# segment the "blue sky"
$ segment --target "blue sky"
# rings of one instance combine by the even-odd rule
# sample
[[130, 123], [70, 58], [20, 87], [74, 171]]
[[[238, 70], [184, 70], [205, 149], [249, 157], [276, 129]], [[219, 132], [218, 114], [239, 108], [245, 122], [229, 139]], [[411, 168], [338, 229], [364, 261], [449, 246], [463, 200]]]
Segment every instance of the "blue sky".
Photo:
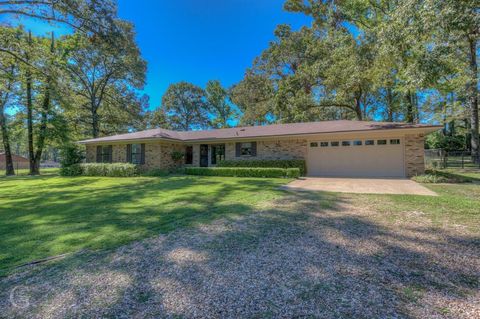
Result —
[[304, 25], [310, 25], [310, 20], [303, 15], [282, 11], [283, 0], [179, 0], [172, 1], [146, 0], [139, 1], [119, 0], [119, 16], [134, 23], [136, 28], [137, 40], [143, 56], [148, 62], [147, 84], [144, 92], [150, 96], [151, 108], [156, 108], [160, 103], [162, 95], [170, 84], [181, 81], [187, 81], [203, 87], [210, 78], [220, 80], [224, 86], [229, 86], [242, 79], [245, 69], [250, 66], [254, 58], [262, 52], [274, 38], [273, 31], [278, 24], [286, 23], [297, 29]]
[[[137, 36], [137, 42], [144, 58], [148, 63], [147, 82], [144, 91], [150, 98], [150, 109], [160, 106], [161, 98], [170, 84], [182, 81], [187, 81], [203, 87], [211, 79], [220, 80], [223, 85], [228, 87], [242, 79], [245, 71], [252, 63], [253, 59], [261, 53], [274, 38], [273, 32], [278, 24], [290, 24], [294, 30], [311, 23], [311, 19], [302, 14], [289, 13], [282, 10], [284, 0], [118, 0], [119, 17], [134, 23]], [[54, 29], [57, 36], [71, 32], [68, 28], [55, 26], [29, 19], [21, 22], [36, 35], [46, 35]]]

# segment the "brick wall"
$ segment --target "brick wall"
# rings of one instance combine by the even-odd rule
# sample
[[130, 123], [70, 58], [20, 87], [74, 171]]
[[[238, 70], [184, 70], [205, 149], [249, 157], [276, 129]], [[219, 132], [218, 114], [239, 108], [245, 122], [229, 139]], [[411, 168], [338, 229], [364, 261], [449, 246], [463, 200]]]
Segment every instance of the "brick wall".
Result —
[[[173, 143], [151, 142], [152, 143], [145, 143], [145, 165], [143, 165], [145, 169], [151, 169], [155, 168], [170, 169], [183, 164], [183, 162], [178, 163], [174, 163], [171, 154], [175, 150], [183, 152], [184, 150], [184, 145]], [[112, 162], [117, 163], [125, 163], [127, 156], [126, 152], [127, 148], [127, 144], [116, 144], [112, 146]], [[92, 163], [96, 162], [96, 145], [87, 145], [86, 150], [86, 161]]]
[[405, 135], [405, 159], [406, 171], [407, 177], [410, 177], [423, 174], [425, 170], [424, 157], [424, 135], [423, 134], [419, 135]]
[[257, 141], [257, 156], [253, 157], [236, 157], [236, 149], [235, 142], [225, 144], [226, 160], [233, 160], [256, 159], [260, 160], [265, 159], [271, 160], [282, 159], [302, 159], [306, 158], [307, 150], [307, 141], [303, 139], [293, 139], [291, 140], [279, 140]]

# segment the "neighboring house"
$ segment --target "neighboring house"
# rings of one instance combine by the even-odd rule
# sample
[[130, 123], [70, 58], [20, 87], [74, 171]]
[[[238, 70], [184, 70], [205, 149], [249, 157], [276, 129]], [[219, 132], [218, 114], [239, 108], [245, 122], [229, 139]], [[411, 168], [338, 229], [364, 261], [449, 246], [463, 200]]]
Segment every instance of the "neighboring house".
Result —
[[[87, 148], [87, 162], [129, 162], [142, 165], [147, 169], [156, 168], [172, 168], [180, 166], [215, 166], [220, 160], [269, 159], [305, 159], [307, 167], [307, 176], [391, 177], [400, 177], [413, 176], [424, 172], [424, 136], [442, 127], [431, 125], [340, 120], [342, 121], [330, 121], [245, 127], [196, 131], [174, 131], [162, 129], [155, 129], [81, 141]], [[170, 155], [175, 151], [184, 153], [184, 159], [180, 162], [175, 162]]]
[[[29, 161], [27, 158], [20, 156], [16, 155], [12, 155], [13, 165], [14, 165], [14, 169], [25, 169], [29, 168]], [[0, 170], [5, 170], [6, 168], [6, 164], [5, 153], [0, 153]]]

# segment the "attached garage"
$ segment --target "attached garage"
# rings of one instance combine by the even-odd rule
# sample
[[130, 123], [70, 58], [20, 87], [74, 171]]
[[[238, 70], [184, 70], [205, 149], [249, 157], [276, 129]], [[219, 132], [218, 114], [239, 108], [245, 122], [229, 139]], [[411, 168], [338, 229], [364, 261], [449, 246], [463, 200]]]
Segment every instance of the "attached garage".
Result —
[[404, 158], [404, 139], [399, 137], [390, 138], [346, 139], [334, 139], [314, 141], [309, 142], [307, 154], [307, 170], [309, 176], [327, 176], [350, 177], [406, 177]]

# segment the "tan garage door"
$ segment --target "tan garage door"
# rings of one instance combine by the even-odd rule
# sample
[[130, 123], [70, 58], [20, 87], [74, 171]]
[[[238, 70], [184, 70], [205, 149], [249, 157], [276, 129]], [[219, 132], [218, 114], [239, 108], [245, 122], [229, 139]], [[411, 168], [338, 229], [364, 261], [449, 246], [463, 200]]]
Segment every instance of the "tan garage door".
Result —
[[307, 161], [307, 170], [309, 176], [329, 176], [352, 177], [405, 177], [404, 160], [404, 152], [403, 139], [399, 138], [386, 138], [384, 139], [340, 140], [316, 141], [309, 142]]

